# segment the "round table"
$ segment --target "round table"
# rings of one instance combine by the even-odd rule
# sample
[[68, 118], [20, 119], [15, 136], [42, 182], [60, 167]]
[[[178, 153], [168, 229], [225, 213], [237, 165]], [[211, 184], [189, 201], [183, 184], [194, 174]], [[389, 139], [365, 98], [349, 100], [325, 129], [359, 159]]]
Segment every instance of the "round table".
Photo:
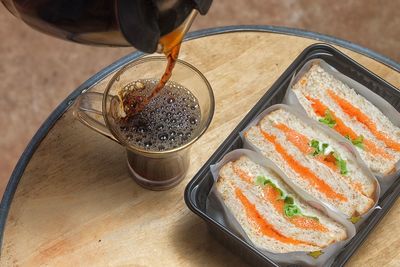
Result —
[[[206, 224], [186, 207], [183, 198], [184, 188], [199, 169], [258, 100], [298, 55], [309, 45], [321, 41], [333, 44], [342, 51], [398, 88], [400, 87], [400, 64], [352, 43], [314, 33], [284, 28], [263, 26], [217, 28], [190, 33], [182, 45], [180, 58], [196, 66], [209, 80], [215, 93], [216, 107], [214, 118], [208, 130], [192, 147], [190, 168], [184, 181], [172, 190], [157, 192], [145, 190], [133, 182], [128, 173], [125, 161], [125, 152], [119, 145], [87, 128], [74, 118], [70, 107], [81, 92], [88, 89], [102, 91], [113, 73], [123, 65], [144, 55], [137, 52], [124, 57], [95, 75], [79, 87], [54, 111], [38, 131], [21, 157], [10, 179], [0, 207], [0, 225], [2, 242], [0, 262], [2, 266], [112, 266], [119, 265], [154, 266], [245, 266], [245, 262], [219, 244], [207, 231]], [[398, 200], [391, 210], [370, 235], [350, 260], [349, 266], [372, 265], [400, 265], [399, 246], [400, 220], [400, 204]]]

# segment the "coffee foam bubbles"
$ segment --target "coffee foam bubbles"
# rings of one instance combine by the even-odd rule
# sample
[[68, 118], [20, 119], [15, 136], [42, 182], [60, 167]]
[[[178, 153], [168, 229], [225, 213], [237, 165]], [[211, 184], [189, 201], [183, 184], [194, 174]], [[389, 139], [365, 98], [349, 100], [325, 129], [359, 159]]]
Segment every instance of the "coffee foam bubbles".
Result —
[[[121, 119], [118, 123], [120, 132], [131, 145], [151, 151], [164, 151], [179, 147], [187, 143], [197, 135], [201, 116], [201, 111], [196, 97], [186, 88], [174, 82], [169, 81], [166, 85], [154, 99], [140, 112], [129, 118]], [[157, 83], [157, 80], [138, 80], [128, 84], [122, 89], [127, 91], [127, 95], [131, 94], [144, 97], [150, 94]], [[138, 85], [143, 84], [144, 86], [138, 90]]]

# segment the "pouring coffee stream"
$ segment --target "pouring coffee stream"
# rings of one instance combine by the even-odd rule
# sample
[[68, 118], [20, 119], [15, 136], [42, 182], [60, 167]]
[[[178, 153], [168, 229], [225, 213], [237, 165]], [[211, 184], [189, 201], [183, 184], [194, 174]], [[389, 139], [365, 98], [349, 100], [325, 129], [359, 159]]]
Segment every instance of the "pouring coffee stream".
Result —
[[148, 103], [155, 97], [156, 97], [163, 88], [170, 78], [178, 56], [180, 48], [180, 44], [179, 44], [172, 48], [172, 50], [165, 54], [167, 58], [167, 66], [164, 73], [160, 79], [158, 83], [154, 88], [149, 96], [145, 97], [135, 95], [135, 91], [128, 92], [128, 93], [122, 90], [118, 93], [120, 103], [123, 110], [124, 117], [129, 118], [143, 110]]
[[186, 33], [189, 29], [193, 21], [197, 14], [197, 10], [193, 10], [192, 12], [186, 20], [182, 25], [172, 32], [166, 35], [160, 39], [158, 47], [159, 52], [162, 52], [167, 58], [167, 65], [165, 71], [160, 79], [158, 83], [152, 90], [151, 95], [144, 97], [135, 95], [134, 92], [128, 92], [120, 91], [119, 98], [123, 112], [127, 118], [131, 117], [136, 114], [143, 110], [146, 105], [155, 97], [159, 94], [169, 80], [172, 75], [172, 72], [179, 54], [180, 49], [182, 40]]

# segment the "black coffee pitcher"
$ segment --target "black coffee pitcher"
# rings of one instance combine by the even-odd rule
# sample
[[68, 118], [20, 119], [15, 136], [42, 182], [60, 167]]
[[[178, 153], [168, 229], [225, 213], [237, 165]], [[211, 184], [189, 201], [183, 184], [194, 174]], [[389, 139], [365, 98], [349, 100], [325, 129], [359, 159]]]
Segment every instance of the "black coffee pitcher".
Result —
[[31, 27], [48, 34], [69, 40], [81, 43], [97, 45], [122, 46], [133, 46], [137, 49], [149, 53], [164, 51], [159, 40], [178, 29], [182, 35], [187, 31], [197, 13], [206, 14], [213, 0], [1, 0], [8, 10]]

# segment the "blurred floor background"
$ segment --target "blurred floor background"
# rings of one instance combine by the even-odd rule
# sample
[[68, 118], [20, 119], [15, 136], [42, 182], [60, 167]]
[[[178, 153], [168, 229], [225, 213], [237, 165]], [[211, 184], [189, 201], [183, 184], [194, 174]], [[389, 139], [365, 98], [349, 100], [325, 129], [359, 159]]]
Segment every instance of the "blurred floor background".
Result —
[[[13, 17], [4, 7], [0, 5], [0, 93], [0, 127], [1, 131], [0, 146], [0, 195], [1, 195], [16, 163], [29, 141], [42, 123], [56, 106], [73, 90], [92, 75], [119, 58], [131, 52], [130, 48], [106, 48], [92, 47], [66, 42], [47, 36], [31, 29]], [[197, 18], [191, 30], [227, 25], [250, 24], [272, 25], [299, 28], [326, 34], [348, 40], [376, 51], [399, 62], [400, 58], [400, 0], [339, 0], [335, 1], [313, 0], [270, 0], [266, 1], [254, 0], [215, 0], [208, 15]]]

